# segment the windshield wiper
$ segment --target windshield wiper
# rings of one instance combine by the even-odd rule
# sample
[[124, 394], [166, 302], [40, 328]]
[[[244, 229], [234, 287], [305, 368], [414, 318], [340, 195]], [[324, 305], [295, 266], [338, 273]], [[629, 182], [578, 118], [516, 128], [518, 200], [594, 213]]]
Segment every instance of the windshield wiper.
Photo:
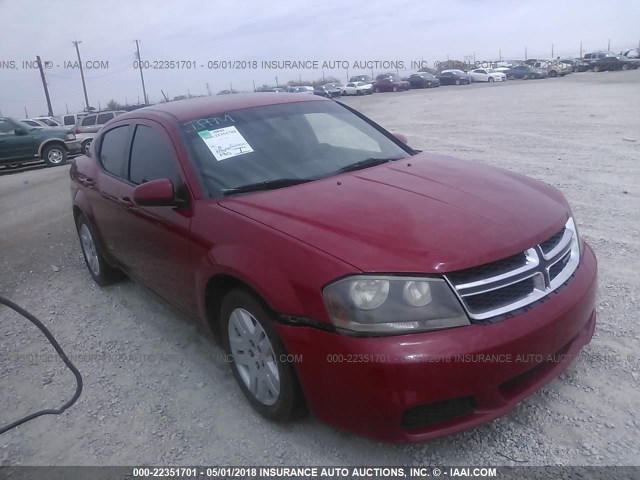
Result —
[[308, 182], [313, 179], [287, 178], [283, 178], [279, 179], [265, 181], [222, 190], [223, 195], [227, 196], [233, 194], [276, 189], [294, 185]]
[[379, 158], [371, 158], [365, 159], [338, 169], [336, 173], [341, 173], [359, 170], [362, 169], [386, 163], [400, 159], [401, 157]]

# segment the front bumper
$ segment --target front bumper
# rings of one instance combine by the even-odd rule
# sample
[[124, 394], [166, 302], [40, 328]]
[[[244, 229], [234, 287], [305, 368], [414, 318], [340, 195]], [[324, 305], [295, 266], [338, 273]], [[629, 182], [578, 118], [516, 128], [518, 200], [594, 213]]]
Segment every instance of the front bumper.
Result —
[[65, 144], [69, 154], [74, 154], [81, 153], [81, 144], [80, 142], [76, 140], [71, 140], [73, 141], [65, 141]]
[[[356, 433], [389, 441], [410, 442], [427, 440], [469, 429], [508, 413], [522, 400], [559, 375], [591, 339], [595, 326], [595, 305], [597, 266], [593, 251], [583, 242], [581, 263], [573, 276], [566, 285], [539, 304], [509, 319], [486, 325], [476, 325], [426, 333], [372, 338], [350, 337], [307, 327], [278, 325], [278, 330], [290, 354], [299, 356], [295, 367], [311, 411], [321, 420]], [[435, 416], [429, 413], [431, 408], [440, 410]], [[457, 411], [464, 412], [459, 416], [450, 416]], [[432, 423], [419, 425], [421, 419]]]

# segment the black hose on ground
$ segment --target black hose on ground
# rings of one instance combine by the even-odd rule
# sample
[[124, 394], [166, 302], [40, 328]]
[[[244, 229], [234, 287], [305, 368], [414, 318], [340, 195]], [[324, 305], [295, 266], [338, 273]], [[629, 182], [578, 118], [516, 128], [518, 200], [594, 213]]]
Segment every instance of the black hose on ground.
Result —
[[57, 415], [62, 413], [70, 407], [77, 401], [81, 394], [83, 386], [82, 378], [79, 371], [66, 355], [54, 337], [44, 324], [34, 316], [13, 302], [5, 298], [0, 296], [0, 304], [4, 304], [26, 318], [39, 328], [47, 339], [52, 345], [65, 364], [73, 373], [76, 379], [76, 391], [72, 398], [58, 409], [46, 409], [33, 413], [5, 426], [0, 426], [0, 434], [4, 433], [26, 422], [41, 416], [52, 414]]

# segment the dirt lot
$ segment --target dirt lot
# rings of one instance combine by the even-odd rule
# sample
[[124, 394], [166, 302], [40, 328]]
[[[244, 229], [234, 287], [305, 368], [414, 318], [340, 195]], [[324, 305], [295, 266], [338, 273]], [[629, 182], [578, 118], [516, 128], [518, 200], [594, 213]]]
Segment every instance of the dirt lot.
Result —
[[[335, 430], [309, 417], [291, 425], [274, 425], [255, 415], [244, 399], [227, 366], [217, 360], [220, 350], [211, 340], [132, 280], [104, 289], [93, 284], [83, 263], [69, 207], [68, 166], [0, 176], [0, 294], [20, 303], [47, 323], [66, 351], [73, 354], [86, 382], [80, 401], [62, 416], [43, 417], [0, 436], [0, 464], [78, 465], [177, 464], [295, 464], [360, 465], [405, 464], [574, 464], [637, 465], [640, 457], [639, 381], [640, 369], [640, 259], [640, 71], [626, 72], [572, 74], [566, 78], [475, 85], [349, 98], [345, 101], [391, 130], [407, 134], [413, 147], [497, 165], [520, 172], [560, 187], [571, 202], [581, 233], [594, 248], [599, 260], [598, 326], [593, 341], [566, 373], [520, 405], [513, 413], [480, 428], [436, 441], [413, 445], [384, 444]], [[0, 309], [0, 425], [40, 408], [58, 406], [73, 393], [74, 379], [27, 321]]]

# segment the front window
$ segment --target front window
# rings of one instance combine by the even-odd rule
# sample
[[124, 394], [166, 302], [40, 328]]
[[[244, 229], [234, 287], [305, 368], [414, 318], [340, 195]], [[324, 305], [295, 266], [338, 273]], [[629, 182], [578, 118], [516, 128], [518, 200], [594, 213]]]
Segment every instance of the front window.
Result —
[[184, 123], [183, 128], [196, 170], [210, 196], [220, 196], [251, 185], [284, 181], [298, 183], [335, 175], [345, 170], [364, 168], [376, 164], [408, 157], [409, 153], [366, 121], [335, 102], [318, 101], [293, 103], [252, 108], [218, 114]]

